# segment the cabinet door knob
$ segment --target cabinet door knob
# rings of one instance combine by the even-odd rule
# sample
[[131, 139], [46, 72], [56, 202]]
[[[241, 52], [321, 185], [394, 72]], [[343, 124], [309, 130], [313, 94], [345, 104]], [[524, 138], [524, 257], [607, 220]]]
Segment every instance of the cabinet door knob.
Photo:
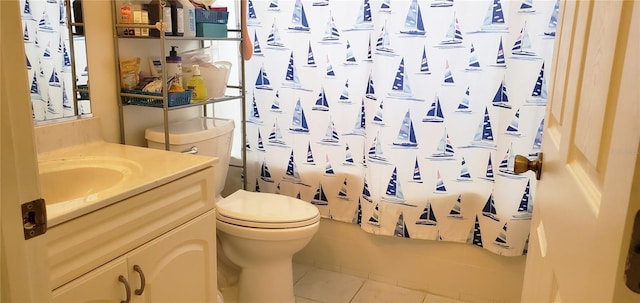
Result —
[[134, 265], [133, 268], [133, 270], [139, 274], [140, 278], [140, 288], [135, 290], [134, 293], [139, 296], [143, 294], [146, 284], [146, 282], [144, 274], [140, 266], [138, 265]]
[[131, 292], [129, 284], [125, 277], [121, 275], [119, 275], [118, 280], [122, 283], [123, 283], [125, 288], [126, 294], [126, 299], [120, 302], [123, 303], [129, 303], [131, 298]]

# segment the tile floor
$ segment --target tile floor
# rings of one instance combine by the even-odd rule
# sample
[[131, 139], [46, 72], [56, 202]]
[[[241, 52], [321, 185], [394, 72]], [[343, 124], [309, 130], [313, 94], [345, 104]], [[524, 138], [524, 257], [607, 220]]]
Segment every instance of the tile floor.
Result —
[[[392, 285], [349, 275], [325, 270], [295, 263], [293, 267], [294, 281], [294, 290], [296, 298], [296, 303], [465, 303], [465, 302]], [[225, 303], [235, 303], [237, 298], [235, 293], [236, 289], [226, 289], [222, 291]]]

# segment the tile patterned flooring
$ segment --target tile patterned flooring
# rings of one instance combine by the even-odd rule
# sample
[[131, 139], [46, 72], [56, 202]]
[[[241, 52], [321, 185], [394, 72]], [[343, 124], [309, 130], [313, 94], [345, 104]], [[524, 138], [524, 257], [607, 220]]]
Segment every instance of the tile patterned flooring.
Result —
[[[349, 275], [325, 270], [295, 263], [293, 267], [294, 289], [297, 303], [465, 303], [465, 302], [392, 285]], [[225, 303], [236, 303], [235, 288], [222, 290]]]

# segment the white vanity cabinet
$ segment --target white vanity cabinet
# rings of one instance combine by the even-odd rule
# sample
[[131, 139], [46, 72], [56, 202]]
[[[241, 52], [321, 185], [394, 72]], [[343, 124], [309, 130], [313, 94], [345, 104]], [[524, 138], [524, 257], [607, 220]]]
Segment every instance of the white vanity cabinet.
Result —
[[53, 302], [216, 302], [217, 295], [216, 252], [213, 168], [210, 167], [75, 219], [53, 227], [48, 232], [49, 263], [52, 278]]

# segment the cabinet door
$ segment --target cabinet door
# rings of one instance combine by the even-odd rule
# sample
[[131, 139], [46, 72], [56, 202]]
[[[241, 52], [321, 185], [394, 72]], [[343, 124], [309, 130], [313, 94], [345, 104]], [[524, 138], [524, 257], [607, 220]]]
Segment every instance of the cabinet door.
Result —
[[120, 257], [60, 287], [53, 291], [53, 302], [67, 303], [92, 302], [115, 302], [119, 303], [127, 298], [127, 292], [124, 283], [119, 280], [119, 276], [124, 277], [130, 285], [128, 276], [126, 258]]
[[[216, 260], [215, 211], [211, 210], [200, 216], [153, 240], [128, 254], [128, 268], [131, 279], [132, 288], [141, 289], [141, 276], [144, 275], [145, 284], [141, 295], [133, 295], [133, 302], [216, 302], [217, 289]], [[142, 275], [133, 269], [136, 264], [140, 268]]]

